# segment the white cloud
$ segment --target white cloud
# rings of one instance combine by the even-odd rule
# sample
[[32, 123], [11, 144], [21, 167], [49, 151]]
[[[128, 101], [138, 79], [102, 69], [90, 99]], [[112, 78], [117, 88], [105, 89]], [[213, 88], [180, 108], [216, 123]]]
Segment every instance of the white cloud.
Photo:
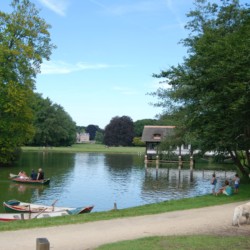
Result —
[[126, 66], [118, 65], [112, 65], [104, 64], [98, 63], [100, 64], [92, 64], [81, 62], [79, 62], [75, 64], [71, 64], [61, 61], [47, 61], [41, 65], [41, 74], [68, 74], [79, 71], [88, 70], [95, 70], [111, 68], [118, 67], [124, 67]]
[[42, 4], [54, 12], [62, 16], [65, 16], [67, 8], [69, 4], [68, 0], [39, 0]]

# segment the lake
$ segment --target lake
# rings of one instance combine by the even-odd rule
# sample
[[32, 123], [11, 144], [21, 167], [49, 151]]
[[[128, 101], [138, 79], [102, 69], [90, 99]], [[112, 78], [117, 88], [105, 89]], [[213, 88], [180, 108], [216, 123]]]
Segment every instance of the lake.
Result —
[[[214, 171], [209, 169], [210, 164], [203, 164], [205, 170], [195, 170], [191, 171], [188, 169], [179, 170], [178, 165], [172, 164], [160, 164], [157, 170], [155, 164], [149, 164], [145, 167], [143, 155], [137, 155], [110, 154], [100, 153], [58, 153], [46, 152], [23, 152], [20, 159], [13, 167], [0, 168], [0, 202], [13, 199], [34, 203], [39, 203], [49, 205], [58, 200], [56, 206], [71, 206], [75, 207], [91, 205], [95, 206], [92, 211], [106, 211], [114, 208], [114, 203], [116, 203], [118, 209], [131, 207], [170, 200], [197, 196], [211, 193], [210, 179]], [[22, 169], [29, 175], [32, 169], [36, 170], [40, 167], [44, 169], [45, 177], [52, 179], [48, 186], [38, 186], [26, 184], [16, 184], [8, 179], [9, 173], [17, 173]], [[226, 178], [230, 179], [234, 177], [235, 171], [221, 171], [217, 170], [216, 174], [219, 180], [218, 183], [223, 183]], [[2, 206], [0, 206], [0, 211], [3, 212]]]

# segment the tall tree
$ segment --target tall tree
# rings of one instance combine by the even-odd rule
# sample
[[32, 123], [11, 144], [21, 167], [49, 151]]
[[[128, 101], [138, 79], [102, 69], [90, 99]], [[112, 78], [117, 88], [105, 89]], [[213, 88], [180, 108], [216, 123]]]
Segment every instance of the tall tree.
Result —
[[123, 116], [121, 117], [115, 116], [117, 117], [112, 118], [109, 124], [105, 127], [104, 136], [104, 144], [110, 146], [131, 146], [132, 144], [133, 139], [134, 135], [134, 126], [133, 122], [131, 118], [127, 116]]
[[101, 129], [96, 125], [88, 125], [86, 128], [86, 132], [89, 133], [90, 137], [90, 140], [95, 140], [96, 132]]
[[[240, 5], [239, 0], [224, 0], [219, 4], [212, 4], [205, 0], [195, 0], [195, 9], [187, 15], [191, 20], [185, 27], [191, 31], [189, 36], [181, 42], [188, 48], [188, 57], [184, 59], [184, 63], [177, 66], [173, 66], [166, 70], [154, 76], [161, 78], [166, 78], [165, 83], [171, 88], [160, 88], [153, 94], [159, 98], [157, 105], [168, 109], [169, 113], [176, 114], [182, 117], [181, 125], [186, 136], [195, 141], [199, 141], [202, 149], [228, 153], [230, 154], [236, 165], [243, 175], [248, 175], [250, 168], [250, 108], [250, 61], [249, 57], [250, 53], [250, 10], [248, 5]], [[244, 161], [241, 161], [240, 150], [244, 156]]]
[[141, 137], [143, 132], [144, 126], [149, 125], [159, 125], [159, 121], [154, 119], [141, 119], [143, 120], [138, 120], [135, 122], [134, 123], [134, 128], [135, 136], [137, 137]]
[[30, 106], [30, 101], [32, 98], [36, 75], [39, 73], [41, 64], [44, 59], [49, 59], [53, 47], [48, 30], [50, 27], [43, 19], [39, 17], [39, 12], [29, 0], [13, 0], [11, 4], [13, 11], [9, 14], [0, 11], [0, 135], [0, 164], [9, 164], [15, 159], [17, 150], [33, 136], [34, 130], [32, 125], [33, 117], [32, 110]]
[[104, 136], [104, 132], [101, 128], [100, 130], [96, 131], [95, 139], [96, 143], [103, 144]]
[[35, 127], [35, 134], [30, 144], [40, 146], [69, 146], [76, 142], [76, 124], [65, 110], [61, 106], [57, 104], [53, 104], [49, 98], [43, 99], [40, 94], [36, 94], [35, 103], [33, 108], [35, 115], [34, 125]]

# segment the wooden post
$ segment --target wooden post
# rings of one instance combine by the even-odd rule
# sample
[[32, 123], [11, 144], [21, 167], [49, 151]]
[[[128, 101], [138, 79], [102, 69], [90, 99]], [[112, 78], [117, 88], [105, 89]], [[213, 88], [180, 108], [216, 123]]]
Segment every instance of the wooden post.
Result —
[[179, 155], [178, 160], [179, 165], [179, 169], [181, 169], [183, 165], [182, 159], [181, 155]]
[[156, 155], [156, 165], [160, 164], [159, 163], [159, 157], [160, 156]]
[[190, 170], [190, 182], [193, 182], [193, 170], [194, 169]]
[[190, 169], [193, 170], [193, 164], [194, 166], [193, 160], [193, 156], [190, 156]]
[[147, 157], [147, 155], [145, 155], [144, 158], [144, 162], [147, 163], [148, 162]]
[[47, 238], [37, 238], [36, 241], [36, 250], [49, 250], [50, 248], [50, 244]]

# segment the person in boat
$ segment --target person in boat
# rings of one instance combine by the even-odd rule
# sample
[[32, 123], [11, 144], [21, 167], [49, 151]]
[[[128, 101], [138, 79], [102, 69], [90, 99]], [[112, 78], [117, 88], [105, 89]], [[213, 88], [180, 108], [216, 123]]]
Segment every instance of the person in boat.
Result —
[[24, 171], [20, 171], [18, 175], [20, 177], [18, 178], [24, 179], [28, 179], [28, 176], [27, 175]]
[[32, 169], [31, 174], [30, 176], [31, 180], [36, 180], [37, 178], [37, 173], [33, 170], [35, 169]]
[[38, 169], [37, 180], [43, 180], [44, 178], [44, 173], [42, 169], [43, 168], [40, 168]]

